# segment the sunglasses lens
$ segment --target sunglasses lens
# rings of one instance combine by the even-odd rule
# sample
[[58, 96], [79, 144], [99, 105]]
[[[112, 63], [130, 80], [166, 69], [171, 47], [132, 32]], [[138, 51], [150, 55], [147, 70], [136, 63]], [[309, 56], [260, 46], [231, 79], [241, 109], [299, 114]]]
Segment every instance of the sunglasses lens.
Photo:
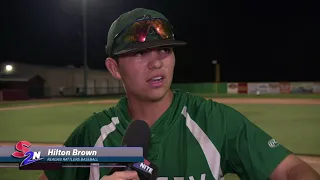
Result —
[[171, 38], [173, 36], [172, 33], [171, 28], [169, 23], [161, 20], [159, 19], [152, 21], [151, 24], [152, 26], [161, 37], [163, 39]]
[[139, 21], [134, 23], [130, 26], [127, 29], [124, 35], [123, 39], [126, 43], [139, 42], [143, 42], [146, 40], [147, 36], [150, 32], [150, 30], [154, 30], [155, 33], [159, 35], [162, 39], [172, 38], [173, 34], [171, 29], [171, 25], [167, 22], [160, 19], [154, 19], [152, 20], [147, 20]]

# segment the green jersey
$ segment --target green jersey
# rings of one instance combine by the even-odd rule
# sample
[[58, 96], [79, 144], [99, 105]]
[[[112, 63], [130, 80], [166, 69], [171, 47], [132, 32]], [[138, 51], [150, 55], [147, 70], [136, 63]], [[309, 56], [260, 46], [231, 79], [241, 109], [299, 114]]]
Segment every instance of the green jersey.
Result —
[[[159, 169], [159, 176], [158, 180], [181, 180], [185, 179], [192, 180], [221, 180], [226, 173], [237, 173], [241, 179], [260, 180], [268, 179], [272, 172], [285, 157], [291, 152], [279, 144], [270, 136], [250, 121], [243, 115], [234, 109], [226, 105], [181, 91], [174, 90], [174, 99], [167, 111], [159, 118], [151, 128], [151, 135], [150, 146], [147, 159], [157, 165]], [[117, 105], [101, 112], [95, 114], [75, 129], [67, 140], [64, 145], [71, 147], [99, 147], [103, 146], [108, 147], [120, 146], [126, 129], [132, 120], [130, 118], [127, 109], [127, 98], [122, 98]], [[49, 180], [100, 180], [104, 175], [108, 175], [110, 169], [103, 167], [93, 166], [89, 168], [64, 168], [58, 171], [44, 171]]]

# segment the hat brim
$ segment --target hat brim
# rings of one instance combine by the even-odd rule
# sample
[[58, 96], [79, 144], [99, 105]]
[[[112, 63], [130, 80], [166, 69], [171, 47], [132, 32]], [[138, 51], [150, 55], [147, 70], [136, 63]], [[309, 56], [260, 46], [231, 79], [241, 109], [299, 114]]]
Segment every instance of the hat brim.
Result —
[[187, 44], [187, 42], [183, 41], [176, 40], [170, 39], [166, 40], [158, 40], [143, 42], [144, 43], [129, 44], [126, 48], [115, 53], [113, 54], [117, 56], [122, 55], [129, 53], [132, 53], [152, 48], [163, 47], [167, 47], [182, 46]]

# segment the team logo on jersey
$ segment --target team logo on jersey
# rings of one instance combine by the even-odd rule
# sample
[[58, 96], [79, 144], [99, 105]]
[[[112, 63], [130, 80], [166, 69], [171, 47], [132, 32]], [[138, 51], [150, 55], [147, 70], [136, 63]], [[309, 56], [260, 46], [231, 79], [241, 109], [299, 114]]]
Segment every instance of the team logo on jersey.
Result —
[[279, 144], [279, 143], [274, 139], [272, 139], [268, 141], [268, 143], [269, 147], [274, 148], [280, 145]]

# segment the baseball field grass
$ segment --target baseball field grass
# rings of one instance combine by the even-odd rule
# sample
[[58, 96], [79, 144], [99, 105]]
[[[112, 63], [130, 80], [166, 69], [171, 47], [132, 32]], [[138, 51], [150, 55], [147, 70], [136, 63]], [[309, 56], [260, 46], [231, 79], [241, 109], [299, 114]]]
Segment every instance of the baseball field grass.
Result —
[[[319, 131], [320, 123], [320, 95], [312, 95], [308, 96], [302, 95], [298, 95], [294, 96], [290, 95], [281, 96], [277, 95], [247, 96], [229, 96], [206, 95], [209, 98], [215, 97], [214, 100], [230, 105], [248, 117], [254, 123], [264, 130], [293, 152], [297, 154], [312, 155], [320, 155], [320, 135]], [[27, 140], [33, 143], [50, 143], [59, 144], [63, 143], [75, 127], [95, 112], [97, 112], [116, 104], [117, 98], [77, 98], [27, 101], [11, 102], [0, 102], [0, 143], [12, 145], [18, 141], [23, 140]], [[0, 180], [14, 180], [18, 179], [31, 180], [38, 178], [40, 171], [20, 171], [15, 168], [0, 168]], [[313, 167], [319, 168], [319, 163], [316, 158], [307, 157], [308, 161], [313, 163]], [[233, 175], [229, 175], [224, 179], [229, 180], [234, 180], [239, 179]]]

